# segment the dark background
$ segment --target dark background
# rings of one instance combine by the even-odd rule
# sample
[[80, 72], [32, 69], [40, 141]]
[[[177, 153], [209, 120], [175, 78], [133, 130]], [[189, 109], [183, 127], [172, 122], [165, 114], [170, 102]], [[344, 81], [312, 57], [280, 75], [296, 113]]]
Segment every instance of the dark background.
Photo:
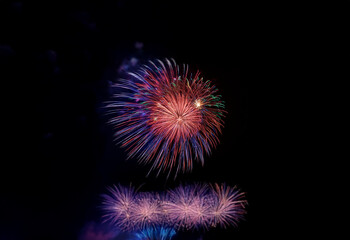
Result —
[[[214, 1], [191, 2], [187, 1], [100, 1], [65, 2], [59, 1], [33, 2], [13, 1], [0, 3], [0, 48], [1, 78], [5, 107], [3, 108], [6, 133], [3, 137], [10, 146], [1, 161], [2, 180], [0, 226], [0, 239], [8, 240], [27, 239], [55, 239], [104, 240], [100, 237], [86, 239], [86, 227], [92, 225], [95, 232], [103, 231], [99, 224], [101, 212], [98, 207], [101, 201], [100, 195], [106, 192], [106, 187], [117, 183], [141, 185], [144, 191], [161, 191], [181, 183], [202, 182], [225, 182], [230, 185], [236, 185], [246, 193], [249, 204], [246, 220], [240, 223], [238, 228], [218, 229], [203, 233], [197, 231], [179, 234], [176, 239], [222, 239], [248, 239], [259, 237], [277, 238], [290, 213], [290, 206], [284, 202], [285, 179], [293, 167], [297, 142], [291, 148], [292, 134], [298, 128], [293, 123], [296, 117], [288, 113], [290, 101], [285, 100], [294, 83], [293, 68], [301, 67], [293, 61], [297, 55], [302, 38], [293, 34], [295, 18], [289, 18], [291, 6], [271, 6], [267, 4], [233, 3]], [[192, 174], [182, 174], [174, 181], [163, 176], [145, 178], [148, 168], [137, 165], [134, 160], [125, 161], [126, 153], [113, 143], [113, 129], [106, 124], [107, 119], [102, 108], [110, 93], [109, 82], [116, 81], [121, 63], [133, 57], [140, 60], [174, 58], [179, 64], [188, 63], [193, 70], [200, 69], [204, 77], [212, 80], [219, 89], [226, 103], [227, 116], [221, 142], [206, 161], [204, 168], [196, 165]]]

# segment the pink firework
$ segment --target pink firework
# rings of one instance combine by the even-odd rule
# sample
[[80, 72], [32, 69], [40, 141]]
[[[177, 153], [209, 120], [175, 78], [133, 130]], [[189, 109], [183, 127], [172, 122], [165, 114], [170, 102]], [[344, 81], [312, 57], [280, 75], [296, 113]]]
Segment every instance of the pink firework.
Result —
[[134, 230], [151, 229], [165, 226], [176, 230], [201, 229], [207, 229], [218, 226], [225, 227], [232, 225], [236, 225], [243, 217], [245, 213], [245, 207], [247, 203], [244, 198], [244, 194], [234, 187], [232, 188], [225, 185], [213, 184], [210, 188], [205, 184], [197, 184], [195, 185], [181, 186], [169, 191], [163, 195], [148, 193], [137, 193], [132, 187], [126, 188], [121, 186], [110, 189], [111, 195], [104, 195], [103, 208], [107, 213], [103, 216], [106, 220], [112, 222], [118, 229], [126, 231]]
[[103, 195], [104, 199], [103, 203], [103, 208], [106, 213], [103, 217], [104, 217], [105, 221], [110, 221], [120, 229], [123, 230], [129, 230], [134, 228], [134, 223], [131, 219], [132, 210], [135, 208], [135, 202], [136, 192], [134, 188], [130, 186], [129, 188], [121, 186], [114, 186], [113, 188], [109, 188], [111, 195]]
[[216, 200], [212, 207], [210, 212], [212, 225], [214, 227], [218, 225], [225, 227], [231, 225], [237, 225], [238, 221], [240, 221], [246, 213], [245, 208], [247, 201], [244, 199], [245, 195], [244, 193], [239, 191], [236, 187], [230, 187], [223, 184], [221, 185], [215, 184], [212, 188], [213, 195], [215, 196]]
[[131, 215], [130, 219], [134, 224], [137, 229], [142, 229], [147, 227], [160, 225], [163, 223], [164, 215], [162, 207], [162, 203], [158, 194], [144, 193], [139, 193], [135, 200], [135, 204], [131, 210]]
[[135, 72], [129, 73], [129, 78], [120, 81], [115, 87], [122, 89], [121, 93], [113, 95], [116, 99], [106, 106], [117, 115], [109, 120], [118, 130], [115, 135], [123, 147], [127, 148], [129, 157], [137, 157], [141, 163], [148, 163], [152, 165], [151, 170], [163, 171], [176, 169], [175, 177], [178, 172], [192, 171], [194, 159], [204, 165], [204, 154], [210, 154], [212, 148], [219, 144], [219, 135], [223, 126], [224, 104], [215, 86], [208, 81], [204, 81], [198, 70], [195, 74], [189, 73], [189, 68], [185, 64], [182, 69], [173, 61], [166, 60], [164, 64], [163, 61], [153, 62], [140, 68]]
[[207, 228], [210, 224], [210, 209], [213, 203], [212, 198], [208, 197], [208, 189], [207, 185], [195, 185], [191, 186], [181, 186], [175, 189], [168, 192], [168, 200], [164, 204], [164, 211], [168, 218], [172, 224], [177, 229], [188, 229], [202, 227]]

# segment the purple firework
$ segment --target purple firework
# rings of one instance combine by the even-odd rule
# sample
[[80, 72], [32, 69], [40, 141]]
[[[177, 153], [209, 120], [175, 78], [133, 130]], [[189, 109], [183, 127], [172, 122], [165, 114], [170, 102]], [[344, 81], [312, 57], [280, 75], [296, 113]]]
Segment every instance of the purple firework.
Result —
[[170, 221], [177, 229], [188, 229], [201, 227], [207, 227], [210, 223], [211, 216], [209, 211], [214, 203], [214, 198], [211, 197], [209, 190], [207, 185], [203, 184], [196, 184], [198, 185], [182, 186], [168, 191], [168, 196], [167, 200], [164, 204], [164, 210]]
[[162, 195], [151, 193], [137, 193], [132, 187], [126, 188], [121, 186], [110, 189], [111, 195], [104, 195], [103, 208], [106, 212], [104, 216], [105, 220], [113, 223], [118, 228], [125, 231], [136, 230], [166, 226], [176, 230], [185, 230], [197, 228], [207, 229], [218, 226], [225, 227], [232, 225], [237, 226], [237, 223], [246, 215], [245, 207], [247, 203], [242, 192], [235, 187], [230, 187], [223, 184], [222, 185], [216, 184], [208, 186], [207, 184], [197, 184], [195, 185], [181, 186], [169, 191]]
[[160, 225], [164, 222], [163, 203], [160, 199], [160, 197], [158, 194], [146, 193], [139, 193], [135, 199], [135, 203], [131, 211], [130, 219], [134, 224], [137, 229], [141, 229], [152, 226], [156, 226]]
[[104, 217], [105, 221], [109, 221], [119, 228], [121, 230], [126, 230], [124, 231], [130, 230], [134, 228], [134, 223], [131, 219], [132, 215], [132, 210], [135, 209], [136, 204], [135, 200], [136, 196], [136, 191], [132, 186], [128, 187], [118, 186], [114, 186], [113, 188], [109, 188], [110, 195], [105, 194], [103, 197], [104, 199], [102, 203], [105, 213]]

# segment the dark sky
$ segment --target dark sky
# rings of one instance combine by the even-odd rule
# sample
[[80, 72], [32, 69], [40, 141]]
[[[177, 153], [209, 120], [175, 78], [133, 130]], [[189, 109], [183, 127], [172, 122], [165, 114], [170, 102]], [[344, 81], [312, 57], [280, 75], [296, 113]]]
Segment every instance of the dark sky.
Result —
[[[293, 165], [294, 152], [288, 135], [295, 130], [292, 124], [293, 117], [285, 112], [289, 105], [284, 99], [293, 83], [290, 66], [292, 60], [288, 57], [298, 49], [296, 37], [288, 31], [292, 28], [292, 20], [288, 19], [288, 6], [281, 6], [277, 12], [270, 5], [247, 3], [243, 4], [214, 1], [201, 1], [191, 4], [187, 1], [141, 1], [127, 0], [78, 1], [68, 4], [61, 1], [49, 1], [33, 3], [18, 1], [2, 2], [0, 9], [0, 59], [3, 89], [5, 98], [4, 117], [8, 122], [9, 135], [3, 136], [11, 145], [10, 154], [2, 158], [1, 214], [0, 239], [5, 240], [33, 239], [58, 240], [79, 239], [86, 224], [100, 221], [100, 194], [107, 192], [105, 187], [120, 183], [142, 185], [145, 191], [159, 191], [188, 182], [225, 182], [230, 185], [237, 185], [246, 192], [249, 204], [247, 219], [236, 228], [215, 230], [202, 234], [198, 232], [184, 234], [183, 239], [227, 239], [250, 239], [254, 237], [272, 238], [279, 231], [276, 226], [281, 224], [281, 214], [289, 215], [288, 207], [284, 205], [282, 177], [289, 173]], [[134, 160], [125, 161], [126, 153], [113, 143], [113, 129], [106, 124], [107, 119], [102, 108], [110, 93], [108, 82], [116, 80], [118, 68], [123, 60], [133, 57], [145, 61], [149, 59], [172, 57], [179, 63], [187, 63], [195, 69], [199, 68], [205, 77], [212, 80], [219, 89], [226, 103], [227, 114], [221, 142], [206, 161], [204, 168], [197, 165], [191, 174], [181, 175], [175, 180], [152, 176], [146, 178], [147, 168], [137, 165]], [[143, 43], [142, 51], [134, 46]]]

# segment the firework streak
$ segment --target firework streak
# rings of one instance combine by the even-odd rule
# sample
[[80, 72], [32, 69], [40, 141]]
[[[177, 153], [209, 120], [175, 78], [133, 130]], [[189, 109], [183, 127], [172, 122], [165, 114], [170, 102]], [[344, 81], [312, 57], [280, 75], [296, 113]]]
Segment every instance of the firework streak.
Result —
[[229, 187], [224, 184], [220, 185], [195, 184], [195, 185], [180, 186], [163, 194], [138, 192], [132, 187], [115, 186], [109, 189], [110, 195], [103, 195], [104, 200], [102, 206], [105, 212], [104, 217], [105, 221], [109, 221], [119, 229], [125, 231], [129, 231], [142, 230], [163, 227], [178, 230], [201, 229], [207, 229], [219, 226], [225, 227], [232, 225], [237, 226], [237, 224], [244, 216], [246, 212], [245, 209], [247, 202], [244, 198], [244, 193], [240, 192], [236, 187]]
[[223, 126], [224, 104], [216, 88], [209, 80], [204, 81], [198, 70], [195, 74], [190, 73], [187, 64], [180, 68], [175, 61], [167, 59], [163, 62], [158, 59], [155, 63], [150, 61], [148, 65], [144, 65], [134, 72], [130, 72], [128, 79], [122, 79], [112, 86], [117, 89], [118, 93], [113, 95], [113, 99], [106, 106], [112, 116], [109, 122], [117, 129], [115, 135], [121, 146], [127, 148], [128, 158], [137, 157], [140, 163], [151, 163], [150, 171], [158, 169], [158, 173], [168, 171], [168, 177], [172, 169], [175, 169], [175, 178], [178, 172], [192, 171], [194, 159], [204, 165], [204, 154], [210, 155], [211, 149], [219, 143], [218, 137]]

